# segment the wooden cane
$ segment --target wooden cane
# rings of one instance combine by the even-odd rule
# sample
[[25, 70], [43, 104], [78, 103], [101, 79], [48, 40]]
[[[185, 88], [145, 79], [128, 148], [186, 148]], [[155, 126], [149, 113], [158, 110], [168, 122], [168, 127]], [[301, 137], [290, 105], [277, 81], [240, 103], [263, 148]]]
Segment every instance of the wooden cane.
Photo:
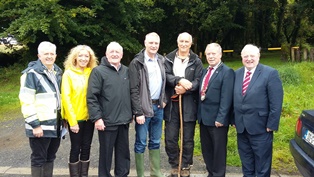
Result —
[[182, 96], [180, 93], [179, 98], [179, 109], [180, 125], [180, 149], [179, 158], [178, 173], [178, 177], [180, 177], [182, 162], [183, 146], [183, 122], [182, 107]]

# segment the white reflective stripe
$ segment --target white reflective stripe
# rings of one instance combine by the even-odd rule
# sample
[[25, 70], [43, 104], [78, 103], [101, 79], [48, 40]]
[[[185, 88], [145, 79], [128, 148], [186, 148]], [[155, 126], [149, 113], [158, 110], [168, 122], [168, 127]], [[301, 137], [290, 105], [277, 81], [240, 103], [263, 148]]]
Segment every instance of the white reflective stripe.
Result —
[[[36, 95], [36, 99], [54, 99], [55, 101], [56, 97], [55, 99], [55, 94], [53, 93], [39, 93], [37, 94]], [[51, 104], [50, 102], [49, 104]]]
[[34, 71], [34, 69], [30, 69], [32, 70], [28, 71], [34, 73], [44, 88], [45, 88], [46, 92], [54, 92], [52, 90], [47, 83], [48, 82], [43, 81], [45, 80], [41, 78], [43, 78], [41, 75]]
[[37, 114], [33, 114], [35, 115], [30, 116], [24, 120], [28, 123], [31, 122], [37, 119], [38, 119], [37, 116]]
[[20, 94], [26, 94], [35, 95], [36, 91], [36, 90], [25, 87], [22, 87], [20, 90]]
[[[52, 126], [46, 125], [41, 125], [41, 128], [44, 130], [56, 130], [55, 126], [51, 125]], [[25, 128], [31, 130], [33, 129], [29, 124], [25, 124]]]

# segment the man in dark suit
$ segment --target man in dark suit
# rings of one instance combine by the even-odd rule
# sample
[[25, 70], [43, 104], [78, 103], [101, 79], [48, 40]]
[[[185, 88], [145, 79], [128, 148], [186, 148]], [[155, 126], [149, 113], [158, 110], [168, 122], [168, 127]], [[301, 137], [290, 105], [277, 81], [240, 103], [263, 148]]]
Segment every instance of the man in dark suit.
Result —
[[234, 74], [233, 70], [225, 65], [221, 60], [222, 54], [222, 49], [220, 45], [216, 43], [212, 43], [207, 45], [205, 52], [206, 57], [209, 67], [203, 70], [203, 73], [201, 79], [198, 113], [198, 121], [200, 125], [200, 133], [202, 152], [207, 171], [208, 171], [208, 177], [224, 177], [226, 170], [227, 138], [228, 134], [230, 116], [231, 112], [233, 96]]
[[270, 67], [260, 64], [259, 65], [260, 51], [255, 45], [247, 44], [241, 52], [242, 62], [244, 66], [235, 72], [234, 99], [234, 115], [238, 141], [238, 149], [242, 164], [242, 170], [245, 177], [270, 177], [271, 172], [273, 137], [273, 131], [278, 130], [280, 117], [282, 108], [283, 96], [283, 92], [282, 83], [279, 77], [278, 71]]

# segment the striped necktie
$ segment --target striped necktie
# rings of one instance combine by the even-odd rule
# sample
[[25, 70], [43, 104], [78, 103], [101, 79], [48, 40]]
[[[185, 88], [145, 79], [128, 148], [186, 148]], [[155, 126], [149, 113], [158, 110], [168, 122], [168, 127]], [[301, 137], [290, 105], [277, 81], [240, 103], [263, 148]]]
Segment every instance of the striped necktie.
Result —
[[242, 85], [242, 95], [244, 96], [245, 95], [250, 82], [250, 78], [251, 72], [249, 71], [247, 72]]
[[204, 78], [204, 80], [202, 84], [202, 88], [200, 93], [201, 95], [201, 100], [203, 101], [205, 98], [205, 93], [207, 89], [211, 74], [211, 73], [213, 69], [213, 67], [210, 67], [207, 72]]

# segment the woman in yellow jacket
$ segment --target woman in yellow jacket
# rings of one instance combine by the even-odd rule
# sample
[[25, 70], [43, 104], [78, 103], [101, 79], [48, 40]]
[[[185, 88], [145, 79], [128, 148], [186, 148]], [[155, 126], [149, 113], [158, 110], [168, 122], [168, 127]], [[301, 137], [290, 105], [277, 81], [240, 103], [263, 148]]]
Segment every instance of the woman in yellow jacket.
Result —
[[62, 117], [66, 120], [68, 124], [69, 132], [71, 143], [71, 147], [69, 161], [69, 169], [71, 177], [83, 177], [88, 176], [88, 172], [90, 159], [90, 151], [93, 135], [94, 129], [94, 125], [89, 119], [86, 99], [88, 80], [90, 74], [92, 69], [98, 65], [98, 61], [93, 50], [89, 46], [83, 45], [79, 45], [71, 49], [64, 63], [65, 71], [62, 77], [61, 94], [62, 92]]

